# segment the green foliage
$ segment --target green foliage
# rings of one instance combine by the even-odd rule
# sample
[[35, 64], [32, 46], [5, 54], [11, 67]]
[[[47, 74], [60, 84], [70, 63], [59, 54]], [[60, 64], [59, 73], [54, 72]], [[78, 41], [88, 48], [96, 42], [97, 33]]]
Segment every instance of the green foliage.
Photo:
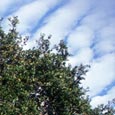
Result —
[[66, 62], [69, 55], [67, 47], [64, 43], [64, 41], [60, 41], [60, 43], [52, 48], [50, 48], [50, 41], [51, 35], [46, 40], [42, 34], [37, 42], [37, 47], [28, 50], [24, 50], [19, 44], [26, 44], [28, 37], [22, 38], [17, 31], [16, 28], [18, 21], [17, 17], [9, 19], [11, 26], [11, 28], [7, 34], [3, 30], [0, 26], [0, 111], [1, 115], [47, 115], [45, 114], [52, 115], [101, 115], [99, 108], [91, 109], [89, 98], [85, 96], [85, 89], [79, 85], [83, 79], [83, 75], [87, 73], [89, 66], [87, 65], [80, 65], [73, 68], [70, 66], [66, 66]]

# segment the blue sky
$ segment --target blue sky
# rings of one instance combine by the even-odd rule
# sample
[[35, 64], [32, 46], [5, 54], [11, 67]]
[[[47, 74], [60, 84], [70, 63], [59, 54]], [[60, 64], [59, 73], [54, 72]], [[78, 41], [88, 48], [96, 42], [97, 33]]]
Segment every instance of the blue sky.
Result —
[[18, 26], [18, 31], [23, 35], [29, 35], [31, 39], [29, 40], [27, 45], [23, 48], [25, 49], [32, 48], [35, 44], [35, 40], [39, 38], [40, 33], [45, 33], [47, 37], [48, 35], [52, 34], [51, 45], [57, 44], [61, 39], [66, 40], [69, 51], [73, 55], [68, 58], [69, 61], [66, 63], [70, 63], [74, 66], [81, 63], [86, 64], [90, 64], [91, 68], [85, 77], [85, 81], [81, 82], [84, 88], [88, 87], [90, 88], [88, 94], [92, 99], [91, 104], [93, 107], [101, 103], [107, 104], [108, 100], [115, 98], [115, 10], [114, 12], [115, 6], [115, 0], [2, 0], [0, 4], [0, 17], [5, 17], [4, 21], [3, 26], [6, 31], [8, 30], [8, 25], [7, 18], [13, 16], [19, 16], [20, 23]]

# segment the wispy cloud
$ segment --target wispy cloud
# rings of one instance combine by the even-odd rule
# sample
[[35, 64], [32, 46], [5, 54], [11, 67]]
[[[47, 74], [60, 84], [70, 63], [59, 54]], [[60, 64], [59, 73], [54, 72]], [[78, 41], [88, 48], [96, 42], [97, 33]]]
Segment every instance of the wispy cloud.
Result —
[[68, 38], [68, 44], [70, 51], [70, 52], [74, 51], [73, 53], [75, 54], [75, 50], [80, 50], [84, 48], [90, 48], [90, 44], [91, 45], [93, 41], [92, 41], [94, 36], [94, 32], [95, 31], [91, 30], [92, 29], [86, 26], [80, 25], [82, 26], [76, 27], [76, 29], [72, 31]]
[[37, 0], [33, 2], [22, 7], [16, 12], [13, 14], [16, 15], [19, 17], [20, 23], [19, 27], [18, 28], [20, 32], [27, 32], [32, 30], [37, 24], [40, 20], [45, 14], [59, 3], [60, 3], [61, 0], [54, 0], [56, 1], [48, 0], [47, 1], [45, 0], [40, 1], [41, 0]]
[[91, 65], [91, 68], [86, 77], [86, 79], [84, 82], [83, 80], [83, 84], [86, 88], [89, 84], [90, 87], [90, 91], [89, 92], [90, 96], [94, 96], [101, 92], [103, 89], [114, 81], [115, 81], [115, 74], [114, 69], [115, 71], [115, 65], [114, 54], [109, 54], [107, 55], [106, 55], [98, 59], [93, 61]]
[[[18, 31], [23, 34], [26, 33], [31, 32], [33, 28], [37, 25], [44, 15], [47, 13], [57, 5], [62, 2], [60, 1], [62, 0], [56, 0], [54, 1], [50, 0], [44, 1], [46, 0], [39, 1], [41, 0], [34, 0], [34, 1], [27, 4], [23, 5], [17, 10], [11, 14], [10, 13], [7, 17], [15, 16], [19, 16], [18, 17], [20, 21], [20, 23], [18, 27]], [[7, 28], [8, 24], [6, 23], [5, 27]], [[14, 2], [13, 3], [14, 5]]]
[[[88, 87], [89, 85], [90, 90], [88, 93], [92, 99], [92, 100], [91, 104], [94, 105], [94, 100], [100, 98], [102, 99], [104, 96], [107, 98], [102, 101], [95, 103], [95, 105], [102, 103], [107, 103], [107, 102], [109, 98], [106, 97], [108, 97], [106, 93], [103, 97], [99, 97], [98, 95], [99, 93], [103, 93], [102, 91], [115, 80], [115, 47], [114, 36], [115, 36], [114, 32], [115, 24], [113, 20], [115, 20], [115, 18], [113, 14], [111, 12], [113, 4], [114, 3], [103, 3], [106, 1], [101, 1], [101, 2], [94, 5], [94, 9], [93, 7], [91, 12], [90, 10], [90, 14], [85, 16], [84, 18], [81, 22], [80, 26], [76, 27], [74, 31], [72, 31], [68, 38], [68, 44], [70, 52], [73, 52], [74, 56], [70, 57], [70, 63], [74, 64], [73, 65], [81, 63], [91, 64], [91, 68], [88, 73], [84, 82], [83, 80], [83, 85], [84, 87]], [[108, 95], [112, 95], [112, 99], [113, 97], [113, 95], [111, 94]], [[104, 5], [107, 7], [102, 7]]]
[[76, 21], [79, 20], [79, 16], [80, 17], [86, 13], [89, 8], [88, 5], [89, 5], [88, 3], [84, 1], [84, 4], [81, 4], [83, 3], [79, 1], [77, 2], [73, 1], [75, 0], [70, 0], [68, 3], [58, 9], [48, 17], [47, 18], [44, 22], [46, 24], [42, 27], [37, 29], [39, 30], [35, 33], [35, 37], [40, 35], [38, 34], [41, 32], [43, 32], [48, 35], [48, 34], [52, 34], [53, 35], [51, 43], [52, 42], [54, 44], [58, 42], [59, 42], [60, 39], [62, 39], [70, 33], [72, 28], [74, 25], [75, 23], [76, 25]]
[[26, 1], [18, 0], [13, 1], [15, 0], [3, 0], [2, 2], [1, 0], [0, 7], [0, 17], [4, 17], [10, 14], [11, 13], [16, 12], [14, 11], [18, 10], [19, 7], [23, 7], [22, 6], [31, 2], [35, 0], [24, 0]]
[[92, 107], [97, 107], [95, 106], [103, 103], [104, 104], [108, 104], [108, 101], [113, 101], [111, 100], [115, 98], [114, 93], [115, 95], [115, 87], [112, 87], [106, 94], [106, 95], [101, 96], [97, 96], [92, 99], [91, 103]]

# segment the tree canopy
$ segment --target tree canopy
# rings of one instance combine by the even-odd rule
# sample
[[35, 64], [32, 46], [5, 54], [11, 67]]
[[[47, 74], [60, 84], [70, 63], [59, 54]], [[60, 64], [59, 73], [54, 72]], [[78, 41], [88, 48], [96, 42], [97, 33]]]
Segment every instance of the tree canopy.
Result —
[[[50, 41], [51, 35], [45, 38], [43, 33], [40, 37], [36, 42], [37, 46], [27, 50], [23, 50], [23, 45], [25, 45], [28, 40], [28, 37], [23, 37], [18, 33], [16, 28], [18, 23], [17, 17], [9, 18], [9, 20], [11, 27], [7, 34], [0, 26], [0, 111], [1, 115], [105, 115], [105, 114], [109, 115], [113, 115], [114, 109], [111, 107], [102, 105], [94, 109], [91, 107], [89, 98], [85, 94], [86, 90], [80, 85], [81, 81], [85, 78], [82, 76], [87, 73], [90, 66], [88, 65], [78, 65], [74, 67], [66, 64], [69, 54], [67, 47], [62, 39], [59, 44], [54, 46], [52, 49], [50, 46]], [[105, 110], [107, 111], [104, 114], [103, 111]]]

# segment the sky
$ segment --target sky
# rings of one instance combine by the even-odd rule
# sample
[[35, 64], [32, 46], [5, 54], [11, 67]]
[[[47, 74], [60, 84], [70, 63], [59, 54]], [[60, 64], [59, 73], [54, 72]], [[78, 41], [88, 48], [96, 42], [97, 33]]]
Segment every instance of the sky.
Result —
[[91, 65], [89, 71], [85, 77], [85, 80], [81, 82], [84, 88], [89, 87], [89, 92], [86, 93], [91, 97], [91, 102], [92, 108], [102, 103], [107, 104], [109, 100], [115, 98], [115, 0], [2, 0], [0, 3], [0, 17], [4, 18], [3, 23], [3, 27], [7, 32], [8, 26], [7, 18], [14, 16], [18, 16], [20, 23], [18, 26], [18, 31], [23, 35], [29, 35], [30, 38], [27, 44], [24, 48], [25, 49], [31, 48], [35, 45], [35, 41], [39, 38], [41, 33], [45, 33], [46, 37], [51, 34], [52, 36], [51, 41], [51, 45], [57, 44], [62, 39], [66, 42], [69, 51], [72, 55], [68, 59], [68, 63], [72, 64], [73, 67], [82, 63]]

